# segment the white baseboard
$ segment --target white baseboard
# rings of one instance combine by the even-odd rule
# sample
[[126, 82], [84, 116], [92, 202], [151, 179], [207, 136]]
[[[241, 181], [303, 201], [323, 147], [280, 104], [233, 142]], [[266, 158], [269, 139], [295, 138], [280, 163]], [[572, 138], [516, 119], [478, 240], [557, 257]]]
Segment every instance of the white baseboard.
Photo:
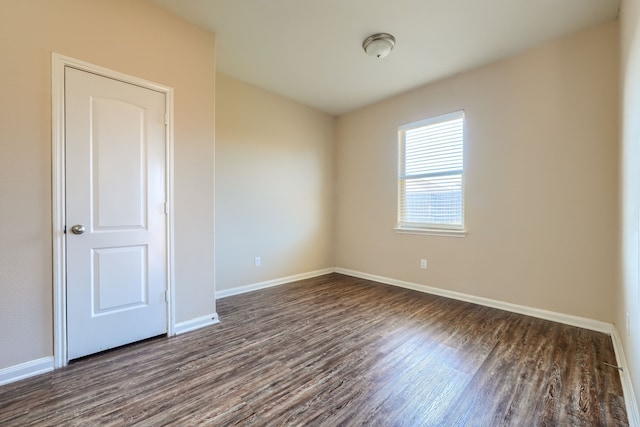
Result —
[[327, 269], [317, 270], [305, 273], [298, 274], [285, 277], [257, 283], [239, 287], [224, 290], [216, 292], [216, 299], [219, 299], [241, 294], [258, 290], [290, 283], [295, 281], [307, 279], [332, 273], [335, 271], [332, 267]]
[[623, 368], [619, 371], [627, 410], [627, 415], [630, 427], [640, 427], [640, 413], [633, 386], [627, 367], [626, 359], [618, 331], [614, 324], [612, 327], [611, 335], [618, 366]]
[[554, 312], [510, 303], [448, 290], [390, 278], [337, 267], [334, 271], [341, 274], [365, 279], [431, 294], [481, 305], [552, 321], [608, 334], [611, 334], [611, 324], [591, 319]]
[[34, 360], [2, 369], [0, 369], [0, 386], [47, 372], [53, 371], [54, 367], [54, 359], [52, 355], [51, 357], [46, 357]]
[[510, 303], [424, 285], [390, 278], [343, 268], [328, 268], [310, 272], [294, 275], [216, 292], [216, 299], [224, 298], [245, 293], [315, 277], [335, 272], [342, 274], [418, 291], [495, 308], [526, 315], [608, 334], [610, 335], [612, 324], [591, 319], [540, 309]]
[[208, 326], [216, 324], [220, 322], [217, 313], [207, 315], [196, 318], [184, 322], [176, 323], [174, 330], [176, 335], [178, 335], [199, 329]]

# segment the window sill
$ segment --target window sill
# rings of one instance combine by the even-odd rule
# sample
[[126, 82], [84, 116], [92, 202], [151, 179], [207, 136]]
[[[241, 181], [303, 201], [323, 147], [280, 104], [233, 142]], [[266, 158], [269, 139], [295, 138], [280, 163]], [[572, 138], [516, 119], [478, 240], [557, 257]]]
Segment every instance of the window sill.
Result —
[[464, 238], [468, 234], [466, 230], [443, 229], [425, 228], [417, 228], [397, 227], [393, 229], [397, 232], [395, 233], [406, 234], [417, 234], [448, 237]]

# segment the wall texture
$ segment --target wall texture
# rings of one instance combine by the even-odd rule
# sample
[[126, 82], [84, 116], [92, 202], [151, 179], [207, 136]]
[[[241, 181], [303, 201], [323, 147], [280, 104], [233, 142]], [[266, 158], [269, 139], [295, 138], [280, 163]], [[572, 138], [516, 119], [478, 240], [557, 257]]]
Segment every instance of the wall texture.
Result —
[[[216, 91], [217, 116], [216, 121], [216, 273], [218, 291], [332, 267], [333, 207], [333, 178], [335, 118], [331, 116], [218, 73]], [[256, 255], [261, 257], [262, 265], [258, 268], [253, 267]]]
[[0, 296], [0, 369], [51, 355], [53, 343], [52, 327], [51, 148], [51, 51], [175, 88], [175, 266], [177, 323], [215, 312], [213, 258], [214, 126], [215, 36], [144, 1], [114, 0], [2, 0], [0, 4], [0, 80], [4, 83], [0, 104]]
[[[493, 299], [602, 321], [613, 322], [617, 255], [618, 113], [618, 22], [611, 22], [524, 52], [520, 55], [423, 87], [340, 117], [337, 129], [337, 197], [335, 242], [336, 266]], [[393, 229], [396, 224], [397, 170], [397, 129], [401, 124], [462, 109], [466, 111], [465, 169], [467, 238], [460, 238], [397, 234]], [[429, 269], [419, 269], [419, 258], [427, 258]]]
[[[617, 294], [615, 322], [621, 337], [627, 361], [627, 367], [637, 398], [640, 398], [640, 333], [640, 280], [638, 276], [639, 248], [640, 188], [640, 29], [640, 0], [623, 0], [621, 11], [621, 65], [622, 87], [622, 110], [621, 155], [620, 159], [621, 169], [621, 259], [620, 288]], [[626, 333], [626, 316], [629, 312], [630, 334]], [[640, 401], [636, 403], [640, 406]]]

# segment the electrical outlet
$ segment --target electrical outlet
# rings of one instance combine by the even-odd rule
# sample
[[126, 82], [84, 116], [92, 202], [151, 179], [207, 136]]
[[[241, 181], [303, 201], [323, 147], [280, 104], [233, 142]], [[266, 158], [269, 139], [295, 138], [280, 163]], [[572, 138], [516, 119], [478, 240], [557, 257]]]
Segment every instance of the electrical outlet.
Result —
[[423, 269], [427, 269], [427, 260], [425, 259], [421, 259], [420, 262], [420, 268]]
[[630, 336], [630, 316], [628, 312], [626, 314], [626, 332], [627, 336]]
[[261, 267], [261, 258], [260, 256], [256, 256], [254, 260], [254, 265], [257, 269], [257, 267]]

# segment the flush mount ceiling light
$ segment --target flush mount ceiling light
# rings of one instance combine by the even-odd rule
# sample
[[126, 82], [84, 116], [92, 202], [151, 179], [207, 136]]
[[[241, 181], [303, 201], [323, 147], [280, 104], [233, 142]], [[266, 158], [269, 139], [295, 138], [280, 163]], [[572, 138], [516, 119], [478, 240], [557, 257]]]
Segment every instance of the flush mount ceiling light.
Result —
[[378, 33], [370, 36], [366, 38], [363, 42], [362, 46], [364, 50], [368, 55], [377, 57], [378, 58], [384, 58], [390, 53], [393, 48], [395, 44], [395, 38], [391, 34], [383, 33]]

